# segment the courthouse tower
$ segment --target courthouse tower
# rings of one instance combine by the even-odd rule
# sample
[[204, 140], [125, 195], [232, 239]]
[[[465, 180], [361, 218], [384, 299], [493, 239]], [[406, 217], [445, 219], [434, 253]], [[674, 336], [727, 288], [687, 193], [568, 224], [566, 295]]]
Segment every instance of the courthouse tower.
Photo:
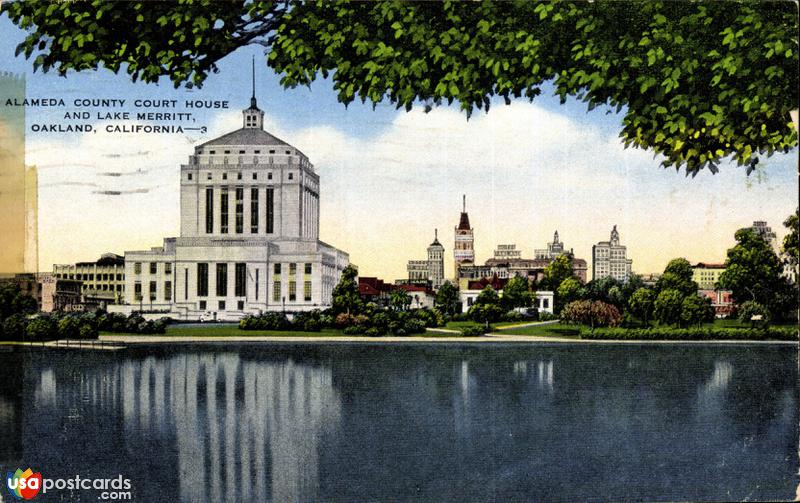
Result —
[[194, 318], [209, 313], [221, 319], [235, 319], [246, 314], [264, 311], [299, 311], [323, 308], [330, 305], [333, 289], [349, 260], [347, 254], [319, 240], [319, 177], [309, 159], [299, 149], [263, 130], [263, 114], [253, 93], [249, 107], [243, 110], [243, 123], [241, 128], [199, 145], [180, 170], [180, 237], [165, 239], [164, 246], [145, 251], [125, 252], [126, 301], [137, 309], [168, 311], [181, 318]]

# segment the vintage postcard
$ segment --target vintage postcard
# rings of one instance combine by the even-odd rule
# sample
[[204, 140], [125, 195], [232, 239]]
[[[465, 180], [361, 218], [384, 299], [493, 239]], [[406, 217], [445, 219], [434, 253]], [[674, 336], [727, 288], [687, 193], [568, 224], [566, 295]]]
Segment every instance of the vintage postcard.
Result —
[[0, 2], [0, 460], [0, 500], [180, 502], [365, 502], [800, 501], [800, 361], [798, 357], [798, 2], [787, 1], [399, 2], [206, 1], [124, 2]]

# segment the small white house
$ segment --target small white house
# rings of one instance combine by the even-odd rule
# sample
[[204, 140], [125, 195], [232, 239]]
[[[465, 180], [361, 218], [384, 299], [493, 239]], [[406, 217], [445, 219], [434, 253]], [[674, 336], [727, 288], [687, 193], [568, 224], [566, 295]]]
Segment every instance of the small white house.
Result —
[[[480, 286], [481, 282], [475, 281], [470, 283], [467, 289], [460, 290], [460, 298], [462, 306], [462, 313], [466, 313], [473, 304], [478, 296], [486, 285]], [[535, 291], [536, 299], [532, 307], [537, 309], [539, 313], [546, 312], [554, 315], [554, 291]], [[497, 289], [498, 295], [502, 297], [502, 289]]]

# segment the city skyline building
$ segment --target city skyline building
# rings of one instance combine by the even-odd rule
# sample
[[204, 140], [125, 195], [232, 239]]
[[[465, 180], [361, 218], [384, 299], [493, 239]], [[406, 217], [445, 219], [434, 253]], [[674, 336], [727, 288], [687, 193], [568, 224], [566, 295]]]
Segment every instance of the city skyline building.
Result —
[[721, 274], [725, 269], [724, 263], [705, 263], [701, 262], [692, 266], [692, 280], [697, 283], [700, 290], [714, 290]]
[[462, 195], [462, 211], [460, 215], [459, 223], [454, 229], [454, 269], [456, 282], [460, 276], [459, 271], [462, 266], [475, 264], [474, 237], [474, 229], [471, 227], [468, 214], [466, 211], [466, 195]]
[[444, 254], [445, 250], [438, 239], [438, 229], [435, 229], [435, 236], [434, 240], [427, 248], [427, 260], [409, 260], [407, 264], [407, 272], [408, 282], [412, 284], [426, 283], [436, 291], [444, 282]]
[[565, 253], [573, 254], [572, 248], [569, 252], [565, 252], [565, 247], [564, 243], [560, 241], [558, 230], [555, 230], [554, 234], [553, 241], [547, 243], [546, 248], [542, 249], [534, 249], [534, 259], [545, 259], [552, 260]]
[[494, 250], [493, 257], [496, 260], [511, 260], [520, 259], [522, 254], [521, 250], [516, 250], [516, 244], [498, 244], [496, 249]]
[[627, 282], [631, 275], [632, 267], [632, 259], [627, 259], [627, 250], [625, 246], [620, 244], [620, 239], [616, 223], [611, 230], [609, 241], [601, 241], [592, 247], [592, 262], [593, 266], [592, 275], [593, 280], [605, 277], [611, 277], [622, 282]]
[[[0, 275], [13, 275], [17, 273], [38, 273], [38, 174], [36, 166], [26, 166], [25, 149], [25, 134], [26, 116], [25, 107], [5, 107], [0, 107], [0, 230], [2, 230], [2, 246], [0, 246]], [[8, 72], [0, 72], [0, 95], [9, 98], [24, 100], [26, 94], [26, 82], [24, 74], [19, 75]]]
[[81, 290], [84, 304], [106, 308], [110, 304], [120, 304], [124, 302], [125, 267], [124, 257], [113, 253], [105, 253], [96, 262], [80, 262], [73, 264], [53, 264], [53, 276], [58, 279], [74, 279], [82, 282]]
[[776, 254], [780, 255], [780, 247], [778, 242], [777, 235], [768, 224], [766, 221], [754, 221], [752, 226], [747, 227], [763, 238], [772, 248]]

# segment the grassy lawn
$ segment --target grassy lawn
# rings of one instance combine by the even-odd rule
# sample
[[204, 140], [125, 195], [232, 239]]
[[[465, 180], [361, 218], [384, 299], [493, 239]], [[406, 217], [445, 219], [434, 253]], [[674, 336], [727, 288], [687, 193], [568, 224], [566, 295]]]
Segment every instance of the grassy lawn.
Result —
[[[342, 330], [332, 329], [324, 329], [319, 332], [289, 331], [251, 330], [240, 330], [237, 325], [231, 324], [226, 324], [220, 325], [214, 324], [210, 324], [202, 326], [183, 326], [177, 323], [176, 325], [167, 325], [165, 334], [151, 334], [155, 336], [180, 337], [239, 337], [256, 336], [317, 337], [338, 336], [343, 335]], [[139, 336], [147, 336], [142, 334], [100, 332], [100, 336], [114, 336], [118, 335]]]
[[[443, 328], [449, 329], [458, 330], [465, 328], [474, 327], [481, 325], [473, 321], [450, 321]], [[503, 322], [491, 323], [492, 327], [502, 327], [526, 323], [528, 322], [514, 321], [516, 322]]]
[[[281, 337], [329, 337], [336, 336], [351, 337], [344, 334], [341, 330], [329, 328], [323, 329], [319, 332], [289, 331], [254, 330], [240, 330], [237, 325], [227, 324], [223, 325], [209, 324], [202, 327], [178, 325], [167, 325], [165, 334], [153, 334], [153, 336], [180, 337], [248, 337], [252, 336]], [[428, 332], [422, 334], [415, 334], [414, 336], [434, 338], [453, 337], [455, 334]], [[100, 332], [100, 336], [141, 336], [145, 337], [148, 335], [124, 333]], [[382, 337], [374, 337], [378, 340]]]
[[503, 330], [501, 333], [505, 335], [522, 335], [548, 337], [573, 338], [579, 339], [580, 326], [557, 323], [555, 324], [541, 325], [537, 325], [520, 328]]
[[[711, 323], [707, 323], [703, 324], [703, 328], [751, 328], [750, 323], [743, 324], [737, 320], [719, 319]], [[794, 323], [771, 323], [770, 326], [775, 327], [787, 327], [792, 328], [798, 325]]]

